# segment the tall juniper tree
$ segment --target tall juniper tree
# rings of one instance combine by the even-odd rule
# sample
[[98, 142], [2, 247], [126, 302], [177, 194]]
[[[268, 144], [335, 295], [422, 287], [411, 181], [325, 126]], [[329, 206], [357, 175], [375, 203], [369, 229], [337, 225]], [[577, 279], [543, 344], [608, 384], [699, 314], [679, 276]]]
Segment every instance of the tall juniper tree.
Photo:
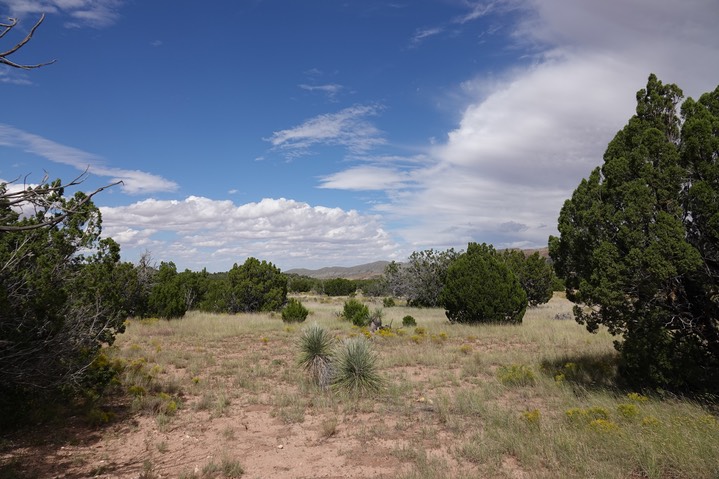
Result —
[[682, 125], [677, 109], [683, 93], [676, 85], [663, 83], [651, 74], [646, 87], [638, 92], [636, 113], [609, 144], [604, 156], [604, 163], [581, 182], [570, 199], [566, 201], [559, 218], [559, 238], [550, 237], [550, 252], [557, 272], [566, 282], [568, 298], [577, 303], [574, 308], [575, 318], [593, 332], [602, 324], [613, 334], [624, 337], [616, 345], [622, 356], [622, 371], [626, 378], [640, 385], [686, 391], [717, 391], [719, 387], [719, 370], [716, 275], [712, 275], [712, 252], [716, 251], [718, 236], [711, 236], [717, 222], [717, 93], [706, 95], [698, 102], [687, 100], [683, 109], [686, 122]]

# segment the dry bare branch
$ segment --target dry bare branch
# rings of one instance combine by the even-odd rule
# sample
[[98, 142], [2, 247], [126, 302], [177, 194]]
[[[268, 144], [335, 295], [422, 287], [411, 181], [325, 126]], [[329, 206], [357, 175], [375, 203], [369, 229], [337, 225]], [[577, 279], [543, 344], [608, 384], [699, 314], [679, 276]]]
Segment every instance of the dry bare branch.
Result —
[[[65, 184], [48, 183], [48, 176], [45, 175], [38, 186], [25, 188], [17, 191], [0, 190], [0, 205], [9, 208], [27, 205], [44, 211], [56, 210], [57, 214], [47, 218], [46, 220], [31, 224], [19, 226], [11, 226], [4, 224], [9, 218], [8, 216], [0, 216], [0, 232], [27, 231], [56, 225], [62, 222], [70, 215], [78, 211], [97, 194], [110, 187], [123, 183], [122, 180], [100, 187], [88, 194], [71, 208], [66, 208], [65, 206], [53, 203], [49, 199], [53, 194], [62, 192], [66, 188], [79, 185], [85, 181], [88, 175], [87, 169], [82, 174]], [[11, 182], [4, 185], [6, 189], [8, 184], [13, 184]]]
[[[4, 64], [14, 68], [23, 69], [34, 69], [54, 63], [56, 60], [38, 64], [32, 64], [32, 65], [17, 63], [6, 58], [15, 53], [30, 41], [38, 27], [41, 25], [45, 18], [43, 13], [40, 18], [24, 38], [10, 49], [0, 53], [0, 64]], [[0, 38], [2, 38], [18, 24], [18, 20], [13, 18], [8, 18], [9, 23], [0, 23]]]

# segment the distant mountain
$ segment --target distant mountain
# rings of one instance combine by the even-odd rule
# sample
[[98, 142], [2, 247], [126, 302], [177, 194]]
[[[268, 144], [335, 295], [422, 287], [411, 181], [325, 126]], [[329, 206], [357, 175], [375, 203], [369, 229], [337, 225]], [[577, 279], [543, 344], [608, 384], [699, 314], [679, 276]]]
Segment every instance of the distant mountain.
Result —
[[316, 270], [304, 269], [291, 269], [284, 272], [288, 274], [295, 274], [320, 279], [344, 278], [347, 279], [369, 279], [382, 276], [388, 261], [378, 261], [372, 263], [349, 267], [327, 267]]
[[[284, 273], [293, 274], [319, 279], [331, 279], [335, 278], [356, 279], [369, 279], [378, 277], [383, 275], [386, 265], [390, 263], [387, 261], [379, 261], [351, 267], [328, 267], [315, 270], [301, 268], [284, 271]], [[526, 249], [521, 250], [528, 256], [536, 252], [545, 258], [549, 258], [548, 248]]]

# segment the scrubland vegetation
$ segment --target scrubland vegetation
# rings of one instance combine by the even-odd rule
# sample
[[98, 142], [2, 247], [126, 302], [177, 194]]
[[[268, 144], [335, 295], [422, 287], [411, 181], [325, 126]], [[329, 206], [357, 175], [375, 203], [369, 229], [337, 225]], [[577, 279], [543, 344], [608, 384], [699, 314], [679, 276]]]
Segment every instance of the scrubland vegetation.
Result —
[[678, 106], [682, 90], [650, 76], [646, 89], [637, 93], [637, 113], [609, 145], [603, 166], [594, 170], [565, 204], [559, 218], [559, 237], [549, 238], [553, 265], [541, 257], [470, 242], [465, 252], [427, 250], [413, 253], [406, 264], [390, 263], [383, 278], [358, 282], [340, 278], [320, 282], [300, 277], [287, 278], [274, 264], [251, 257], [224, 273], [178, 272], [173, 262], [152, 263], [146, 254], [137, 265], [120, 261], [120, 244], [101, 236], [101, 215], [91, 198], [102, 190], [65, 197], [65, 189], [82, 183], [83, 176], [66, 184], [46, 179], [23, 190], [0, 182], [0, 428], [0, 478], [70, 477], [197, 478], [341, 476], [426, 478], [499, 477], [546, 478], [719, 478], [719, 424], [716, 411], [719, 387], [719, 89]]
[[[317, 454], [337, 454], [334, 469], [367, 476], [427, 478], [456, 477], [652, 477], [714, 478], [719, 472], [719, 423], [712, 411], [699, 404], [669, 395], [646, 394], [622, 386], [617, 379], [617, 353], [606, 330], [592, 336], [573, 321], [559, 320], [572, 306], [559, 294], [547, 304], [529, 309], [522, 325], [484, 325], [480, 327], [448, 323], [441, 309], [420, 309], [397, 306], [383, 310], [387, 324], [390, 320], [395, 326], [372, 333], [338, 317], [346, 298], [301, 297], [310, 312], [306, 324], [288, 324], [274, 313], [222, 315], [192, 312], [179, 320], [136, 319], [128, 322], [126, 331], [105, 354], [121, 369], [119, 390], [126, 391], [128, 411], [113, 418], [109, 409], [100, 408], [87, 415], [108, 437], [120, 428], [128, 441], [136, 435], [153, 443], [125, 464], [109, 461], [106, 472], [126, 467], [150, 477], [238, 477], [243, 470], [248, 478], [268, 474], [246, 445], [262, 443], [270, 424], [296, 432], [285, 440], [288, 455], [293, 441], [305, 451], [298, 461]], [[302, 339], [312, 328], [326, 332], [324, 353], [335, 343], [361, 339], [376, 355], [377, 386], [362, 391], [322, 386], [302, 346]], [[1, 468], [24, 478], [23, 452], [18, 450]], [[200, 426], [210, 444], [184, 443], [173, 439]], [[294, 471], [312, 477], [329, 472], [321, 464]], [[123, 423], [140, 416], [144, 425], [128, 432]], [[417, 321], [414, 327], [402, 327], [402, 318], [411, 314]], [[190, 464], [178, 464], [176, 458], [185, 454], [198, 459]], [[377, 462], [386, 465], [379, 469], [361, 469]], [[290, 463], [285, 477], [295, 477]], [[266, 424], [254, 429], [249, 420]], [[87, 453], [87, 465], [98, 459]]]

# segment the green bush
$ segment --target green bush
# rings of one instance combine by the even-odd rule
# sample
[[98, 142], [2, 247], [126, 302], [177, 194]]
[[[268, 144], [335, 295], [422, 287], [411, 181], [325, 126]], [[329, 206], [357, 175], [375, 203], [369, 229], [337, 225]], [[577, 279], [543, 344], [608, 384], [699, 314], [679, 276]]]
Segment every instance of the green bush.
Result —
[[395, 300], [391, 297], [385, 297], [383, 300], [383, 307], [387, 308], [396, 306]]
[[441, 295], [441, 302], [446, 310], [446, 315], [451, 322], [466, 323], [521, 323], [528, 304], [527, 296], [517, 277], [499, 257], [491, 245], [470, 243], [466, 251], [449, 266], [444, 289]]
[[407, 315], [403, 317], [402, 321], [402, 325], [405, 327], [415, 327], [416, 325], [416, 321], [414, 317], [410, 315]]
[[380, 389], [383, 382], [377, 371], [376, 363], [377, 357], [373, 350], [369, 341], [363, 336], [345, 339], [334, 353], [333, 362], [333, 375], [332, 384], [335, 389], [357, 395], [376, 392]]
[[243, 312], [276, 311], [281, 309], [287, 298], [287, 278], [279, 268], [270, 263], [250, 257], [241, 265], [234, 264], [227, 275], [229, 283], [229, 312], [234, 313]]
[[355, 293], [357, 289], [357, 284], [353, 281], [343, 278], [336, 278], [323, 281], [323, 285], [324, 293], [329, 296], [348, 296]]
[[334, 343], [334, 339], [329, 332], [317, 324], [313, 323], [302, 331], [299, 342], [300, 354], [300, 363], [310, 375], [314, 383], [321, 387], [325, 387], [330, 383], [331, 375], [331, 366], [332, 348]]
[[371, 319], [369, 309], [368, 307], [359, 301], [354, 299], [350, 299], [344, 303], [343, 314], [342, 314], [345, 319], [351, 322], [356, 326], [363, 327], [368, 325]]
[[287, 304], [282, 311], [282, 320], [289, 323], [294, 322], [304, 322], [309, 314], [309, 310], [302, 305], [301, 301], [294, 298], [290, 298]]

